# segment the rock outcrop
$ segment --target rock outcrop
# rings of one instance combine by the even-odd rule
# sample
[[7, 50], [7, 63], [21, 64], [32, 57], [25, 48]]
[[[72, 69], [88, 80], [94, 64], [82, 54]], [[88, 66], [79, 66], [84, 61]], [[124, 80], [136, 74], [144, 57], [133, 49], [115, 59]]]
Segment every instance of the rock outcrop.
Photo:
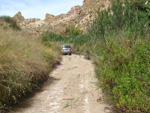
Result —
[[65, 29], [67, 27], [71, 25], [75, 25], [75, 26], [80, 28], [85, 31], [86, 31], [87, 26], [87, 23], [91, 23], [95, 17], [96, 11], [99, 7], [101, 7], [100, 11], [105, 9], [109, 7], [110, 5], [110, 0], [84, 0], [83, 2], [83, 6], [76, 6], [72, 7], [70, 11], [68, 11], [68, 13], [55, 16], [51, 14], [47, 13], [44, 20], [34, 18], [32, 19], [24, 19], [24, 18], [21, 14], [21, 12], [18, 12], [14, 17], [21, 26], [21, 27], [25, 29], [30, 29], [28, 30], [35, 32], [33, 33], [41, 34], [43, 32], [48, 30], [49, 31], [56, 32], [58, 33]]
[[86, 4], [88, 0], [84, 0], [83, 3], [84, 6]]
[[78, 27], [84, 31], [86, 31], [87, 24], [93, 23], [91, 22], [94, 20], [95, 16], [95, 11], [93, 10], [88, 10], [88, 12], [86, 16], [84, 16], [84, 18], [80, 20], [80, 22], [76, 24], [76, 27]]
[[21, 12], [17, 12], [19, 13], [15, 14], [13, 18], [19, 23], [23, 22], [25, 19], [22, 15]]
[[53, 26], [57, 25], [61, 23], [68, 22], [77, 18], [80, 18], [85, 16], [86, 14], [82, 8], [81, 6], [76, 6], [72, 7], [70, 11], [66, 14], [65, 14], [62, 16], [60, 17], [62, 18], [58, 18], [50, 24]]
[[79, 6], [75, 6], [71, 8], [71, 9], [67, 14], [67, 15], [77, 17], [84, 16], [85, 14], [85, 13], [81, 6], [77, 5]]
[[45, 16], [45, 21], [48, 21], [54, 18], [54, 15], [47, 13]]

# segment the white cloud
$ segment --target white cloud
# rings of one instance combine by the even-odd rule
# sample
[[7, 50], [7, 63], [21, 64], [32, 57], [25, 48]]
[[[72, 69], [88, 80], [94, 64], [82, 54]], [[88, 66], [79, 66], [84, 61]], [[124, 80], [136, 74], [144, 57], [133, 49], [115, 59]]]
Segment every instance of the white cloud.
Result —
[[67, 13], [70, 9], [72, 7], [76, 5], [82, 5], [83, 0], [12, 0], [14, 1], [10, 0], [1, 0], [0, 5], [0, 15], [5, 15], [14, 16], [18, 11], [22, 12], [22, 15], [26, 18], [39, 18], [43, 19], [45, 18], [45, 14], [48, 13], [56, 15], [64, 13]]

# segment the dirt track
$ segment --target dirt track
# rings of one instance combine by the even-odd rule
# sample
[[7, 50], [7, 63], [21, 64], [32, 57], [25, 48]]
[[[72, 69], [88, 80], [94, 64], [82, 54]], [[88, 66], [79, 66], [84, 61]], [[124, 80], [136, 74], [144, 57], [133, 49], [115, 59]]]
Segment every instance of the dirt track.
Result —
[[50, 75], [53, 79], [48, 80], [47, 85], [40, 90], [42, 91], [40, 91], [33, 96], [26, 100], [11, 112], [12, 113], [111, 113], [110, 107], [109, 105], [105, 104], [102, 98], [102, 93], [100, 89], [96, 87], [96, 80], [94, 76], [94, 67], [91, 61], [87, 60], [85, 60], [82, 56], [72, 55], [71, 56], [65, 55], [63, 58], [61, 65], [50, 74]]

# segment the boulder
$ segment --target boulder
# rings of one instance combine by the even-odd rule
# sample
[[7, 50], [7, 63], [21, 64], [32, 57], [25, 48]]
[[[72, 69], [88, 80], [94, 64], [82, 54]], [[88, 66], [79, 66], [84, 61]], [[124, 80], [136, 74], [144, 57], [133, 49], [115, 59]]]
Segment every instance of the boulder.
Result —
[[45, 21], [47, 21], [53, 19], [55, 16], [51, 14], [48, 14], [48, 12], [45, 16]]
[[85, 13], [82, 8], [82, 7], [78, 5], [71, 8], [71, 9], [67, 14], [67, 15], [71, 15], [77, 17], [79, 17], [85, 15]]
[[21, 12], [17, 12], [19, 13], [15, 14], [13, 18], [18, 22], [16, 23], [20, 23], [24, 21], [26, 19], [22, 16]]

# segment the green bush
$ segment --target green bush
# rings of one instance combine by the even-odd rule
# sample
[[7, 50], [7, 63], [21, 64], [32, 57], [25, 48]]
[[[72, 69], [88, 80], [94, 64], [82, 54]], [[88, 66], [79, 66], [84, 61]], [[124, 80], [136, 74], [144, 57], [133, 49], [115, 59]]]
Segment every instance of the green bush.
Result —
[[133, 41], [129, 39], [122, 39], [119, 37], [115, 39], [112, 39], [112, 37], [110, 37], [103, 46], [99, 47], [100, 56], [99, 61], [99, 63], [96, 68], [97, 78], [101, 81], [101, 85], [103, 89], [110, 93], [111, 96], [114, 101], [115, 104], [120, 111], [129, 112], [148, 112], [150, 109], [150, 91], [149, 93], [150, 86], [150, 82], [149, 84], [150, 78], [150, 70], [149, 66], [150, 60], [150, 48], [147, 43], [150, 43], [150, 39], [142, 40], [140, 39], [135, 42], [137, 43], [133, 43]]
[[72, 26], [67, 27], [64, 31], [61, 32], [62, 35], [73, 36], [77, 36], [82, 34], [84, 32], [78, 28], [76, 28], [76, 27], [72, 25]]
[[[96, 18], [93, 22], [93, 24], [89, 27], [89, 31], [92, 36], [97, 38], [98, 37], [102, 39], [105, 37], [109, 36], [113, 32], [120, 34], [121, 29], [122, 30], [132, 32], [132, 33], [134, 36], [134, 38], [137, 38], [141, 36], [143, 37], [145, 33], [146, 31], [147, 33], [147, 29], [150, 23], [150, 18], [149, 13], [148, 11], [150, 10], [148, 7], [150, 3], [148, 2], [147, 6], [143, 4], [148, 0], [143, 0], [143, 2], [139, 1], [141, 0], [136, 0], [136, 3], [132, 0], [131, 1], [127, 0], [123, 1], [125, 2], [118, 0], [113, 0], [112, 3], [112, 7], [111, 7], [106, 10], [100, 12], [100, 11], [97, 12], [98, 16]], [[140, 7], [142, 8], [139, 8]]]
[[98, 15], [91, 26], [89, 32], [94, 39], [100, 40], [99, 45], [96, 46], [95, 53], [99, 61], [98, 62], [96, 67], [96, 71], [97, 77], [100, 81], [101, 87], [102, 85], [103, 90], [108, 92], [112, 98], [117, 109], [121, 112], [143, 112], [148, 113], [150, 110], [150, 83], [149, 85], [150, 77], [150, 71], [149, 66], [150, 58], [150, 47], [148, 46], [150, 42], [149, 38], [146, 37], [146, 33], [148, 32], [149, 26], [149, 18], [147, 10], [150, 10], [146, 6], [150, 4], [144, 5], [146, 0], [141, 1], [139, 0], [135, 3], [135, 1], [131, 1], [125, 0], [126, 1], [112, 0], [112, 7], [107, 10], [101, 11], [103, 12], [98, 12]]
[[41, 39], [42, 43], [46, 43], [50, 41], [61, 41], [65, 39], [65, 37], [55, 33], [51, 32], [45, 32], [41, 35]]

